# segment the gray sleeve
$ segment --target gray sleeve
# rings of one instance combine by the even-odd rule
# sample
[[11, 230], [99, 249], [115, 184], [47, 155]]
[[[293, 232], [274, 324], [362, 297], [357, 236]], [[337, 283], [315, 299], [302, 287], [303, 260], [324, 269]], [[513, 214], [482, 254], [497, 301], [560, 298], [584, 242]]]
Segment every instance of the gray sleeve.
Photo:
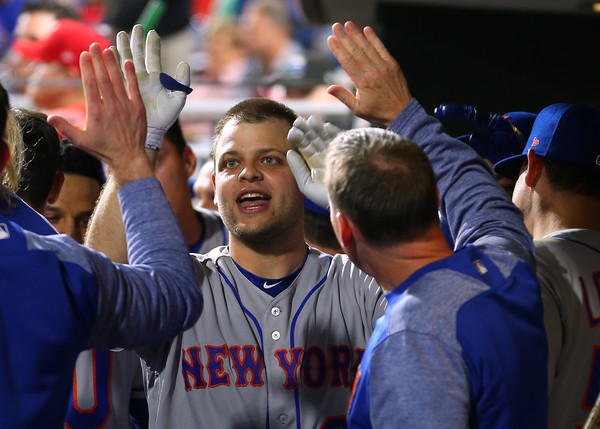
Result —
[[440, 122], [435, 118], [427, 114], [414, 98], [394, 121], [389, 129], [413, 141], [423, 149], [431, 161], [440, 192], [440, 211], [447, 220], [456, 249], [470, 243], [484, 248], [492, 245], [510, 251], [526, 262], [534, 264], [534, 255], [532, 239], [524, 225], [521, 212], [510, 200], [505, 192], [496, 182], [484, 161], [471, 147], [447, 135]]
[[90, 346], [99, 348], [108, 347], [119, 347], [132, 348], [164, 341], [193, 325], [200, 315], [202, 307], [202, 300], [186, 245], [170, 206], [157, 179], [150, 178], [130, 182], [118, 191], [126, 231], [130, 265], [113, 264], [106, 258], [91, 256], [88, 260], [96, 277], [99, 288], [97, 318], [93, 328]]

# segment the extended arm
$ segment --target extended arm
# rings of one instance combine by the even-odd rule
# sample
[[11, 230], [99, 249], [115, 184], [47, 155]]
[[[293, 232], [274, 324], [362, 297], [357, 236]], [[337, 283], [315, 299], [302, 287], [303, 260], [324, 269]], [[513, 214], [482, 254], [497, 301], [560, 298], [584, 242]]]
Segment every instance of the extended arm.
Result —
[[353, 81], [357, 90], [356, 95], [341, 87], [333, 85], [328, 91], [345, 104], [358, 116], [374, 122], [389, 126], [391, 130], [410, 139], [423, 148], [432, 163], [440, 191], [440, 210], [448, 222], [457, 248], [468, 243], [476, 243], [484, 236], [489, 244], [493, 239], [495, 246], [504, 247], [514, 252], [523, 260], [533, 263], [533, 247], [531, 239], [524, 226], [520, 212], [510, 201], [505, 193], [495, 182], [480, 156], [471, 148], [448, 136], [437, 119], [427, 114], [416, 100], [412, 98], [400, 66], [389, 53], [371, 28], [367, 27], [362, 31], [350, 22], [344, 27], [336, 23], [328, 42], [332, 51]]
[[[162, 138], [167, 129], [174, 123], [185, 103], [186, 96], [189, 92], [190, 74], [189, 66], [185, 63], [180, 63], [176, 73], [177, 81], [161, 73], [160, 54], [160, 39], [155, 31], [150, 31], [144, 45], [144, 32], [141, 26], [137, 25], [133, 28], [131, 40], [125, 32], [120, 32], [117, 36], [117, 48], [112, 50], [116, 57], [122, 61], [123, 69], [128, 62], [133, 62], [143, 101], [146, 108], [147, 126], [145, 144], [148, 157], [154, 167]], [[114, 261], [125, 264], [128, 260], [125, 238], [125, 232], [116, 193], [119, 188], [112, 175], [110, 175], [95, 209], [88, 228], [85, 244], [108, 255]]]
[[87, 116], [85, 129], [78, 128], [59, 117], [51, 117], [50, 121], [79, 147], [96, 155], [110, 167], [122, 208], [132, 266], [115, 265], [103, 255], [79, 246], [61, 236], [48, 239], [67, 242], [57, 246], [55, 251], [63, 261], [65, 275], [73, 280], [67, 284], [74, 289], [74, 301], [86, 288], [76, 289], [81, 284], [95, 283], [97, 292], [96, 318], [92, 328], [90, 346], [99, 347], [132, 347], [165, 340], [193, 323], [200, 314], [202, 300], [184, 241], [175, 218], [158, 181], [154, 176], [151, 164], [145, 152], [144, 143], [146, 136], [146, 114], [132, 62], [125, 62], [124, 68], [127, 79], [126, 89], [113, 51], [103, 51], [94, 43], [88, 52], [82, 54], [80, 62], [86, 98]]

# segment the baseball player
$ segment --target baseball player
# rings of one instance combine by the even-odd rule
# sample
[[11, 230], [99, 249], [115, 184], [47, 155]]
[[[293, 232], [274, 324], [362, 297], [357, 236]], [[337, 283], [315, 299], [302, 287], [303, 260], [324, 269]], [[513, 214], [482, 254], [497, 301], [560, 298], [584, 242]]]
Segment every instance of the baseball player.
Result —
[[[537, 167], [542, 159], [549, 158], [548, 164], [544, 163], [545, 180], [540, 183], [522, 182], [514, 202], [524, 210], [526, 224], [534, 238], [536, 254], [536, 269], [544, 306], [544, 317], [549, 346], [548, 378], [549, 382], [549, 428], [580, 427], [585, 421], [599, 392], [595, 379], [596, 349], [600, 346], [595, 329], [593, 305], [596, 293], [594, 274], [599, 268], [597, 254], [600, 226], [593, 216], [587, 216], [600, 199], [593, 184], [598, 182], [597, 164], [585, 162], [597, 158], [598, 146], [590, 143], [598, 141], [598, 111], [589, 107], [573, 105], [555, 105], [541, 111], [539, 120], [535, 126], [535, 135], [530, 136], [537, 115], [524, 113], [508, 113], [500, 119], [467, 106], [442, 105], [435, 115], [466, 120], [481, 129], [482, 136], [471, 136], [469, 143], [483, 156], [496, 164], [495, 174], [515, 183], [530, 147], [538, 157], [533, 157]], [[534, 200], [533, 195], [539, 196], [535, 215], [531, 210]], [[505, 120], [509, 120], [520, 132], [512, 133]], [[564, 151], [567, 143], [569, 155], [565, 160]], [[523, 192], [529, 188], [535, 189], [535, 193]]]
[[[519, 212], [495, 182], [481, 158], [470, 147], [446, 135], [438, 121], [426, 113], [410, 93], [400, 67], [370, 27], [361, 30], [349, 21], [345, 26], [335, 23], [328, 45], [357, 88], [356, 96], [337, 84], [328, 90], [363, 119], [389, 126], [389, 130], [371, 129], [353, 130], [337, 136], [328, 148], [326, 180], [334, 230], [349, 257], [377, 279], [387, 293], [388, 305], [385, 316], [379, 320], [361, 361], [348, 416], [348, 427], [471, 428], [545, 428], [547, 416], [547, 350], [540, 293], [532, 267], [534, 260], [533, 244]], [[453, 252], [444, 238], [437, 215], [438, 199], [441, 213], [447, 219], [457, 250]]]
[[[194, 323], [202, 309], [202, 297], [196, 286], [183, 239], [171, 210], [144, 152], [145, 111], [137, 88], [133, 64], [125, 63], [128, 80], [127, 93], [112, 53], [102, 54], [98, 45], [92, 45], [90, 52], [82, 55], [81, 62], [89, 116], [85, 130], [71, 128], [59, 117], [51, 120], [77, 137], [81, 147], [96, 154], [111, 167], [113, 178], [120, 188], [119, 196], [127, 231], [132, 266], [112, 264], [105, 256], [83, 247], [65, 235], [41, 236], [24, 229], [12, 220], [10, 211], [0, 212], [0, 276], [2, 343], [0, 355], [0, 428], [62, 428], [72, 382], [72, 372], [78, 352], [86, 348], [133, 347], [164, 341]], [[8, 159], [5, 139], [0, 142], [0, 172]], [[8, 104], [6, 93], [1, 90], [4, 110]], [[115, 66], [108, 74], [104, 61]]]
[[[214, 182], [218, 208], [229, 231], [230, 246], [215, 248], [206, 255], [192, 254], [199, 288], [205, 299], [204, 315], [193, 328], [162, 344], [137, 351], [145, 363], [151, 427], [216, 427], [220, 428], [263, 427], [330, 428], [343, 427], [355, 371], [375, 321], [385, 310], [385, 300], [377, 283], [351, 263], [345, 255], [330, 256], [306, 245], [303, 232], [303, 197], [286, 161], [286, 152], [294, 148], [286, 136], [298, 115], [282, 104], [266, 99], [249, 99], [231, 108], [217, 125], [214, 140], [215, 169]], [[104, 225], [112, 220], [109, 194], [105, 190], [90, 226], [89, 244], [102, 247], [110, 256], [112, 246], [119, 244], [115, 236], [104, 236], [105, 243], [99, 243]], [[137, 65], [143, 65], [143, 49], [131, 51]], [[123, 58], [130, 54], [121, 48]], [[140, 38], [134, 30], [133, 39]]]
[[534, 238], [538, 279], [541, 287], [549, 349], [548, 377], [549, 381], [549, 428], [581, 428], [598, 395], [600, 387], [600, 339], [598, 335], [599, 317], [598, 274], [600, 270], [600, 221], [595, 214], [600, 207], [600, 193], [597, 186], [600, 181], [600, 111], [595, 107], [573, 104], [554, 104], [543, 109], [538, 115], [523, 151], [494, 165], [496, 172], [516, 180], [513, 202], [522, 210], [526, 226]]

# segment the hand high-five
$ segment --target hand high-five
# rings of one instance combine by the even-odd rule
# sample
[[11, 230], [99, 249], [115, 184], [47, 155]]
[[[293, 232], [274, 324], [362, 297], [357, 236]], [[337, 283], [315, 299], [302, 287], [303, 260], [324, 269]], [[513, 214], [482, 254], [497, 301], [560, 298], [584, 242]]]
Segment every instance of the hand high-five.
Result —
[[144, 43], [144, 29], [140, 24], [133, 26], [131, 40], [126, 32], [122, 31], [116, 35], [117, 48], [112, 50], [119, 56], [124, 65], [127, 60], [133, 61], [141, 95], [146, 108], [148, 133], [148, 137], [146, 141], [146, 147], [158, 151], [163, 136], [176, 120], [185, 104], [187, 94], [191, 93], [190, 82], [190, 66], [184, 62], [180, 62], [176, 70], [175, 79], [161, 72], [160, 38], [154, 30], [149, 31]]
[[366, 27], [361, 31], [353, 22], [348, 22], [343, 26], [339, 23], [332, 25], [333, 35], [328, 38], [328, 44], [332, 52], [353, 82], [356, 89], [356, 96], [340, 85], [333, 85], [328, 88], [328, 92], [346, 105], [355, 115], [371, 122], [388, 126], [410, 101], [412, 97], [405, 78], [399, 65], [384, 46], [371, 27]]
[[50, 116], [48, 121], [78, 146], [96, 156], [109, 165], [117, 181], [121, 185], [135, 179], [153, 176], [153, 171], [145, 153], [144, 144], [146, 133], [146, 115], [144, 105], [138, 86], [133, 63], [129, 61], [125, 62], [123, 67], [126, 78], [126, 89], [116, 57], [109, 48], [103, 52], [98, 44], [94, 43], [90, 47], [89, 52], [83, 52], [80, 57], [80, 64], [86, 103], [86, 124], [83, 130], [59, 116]]

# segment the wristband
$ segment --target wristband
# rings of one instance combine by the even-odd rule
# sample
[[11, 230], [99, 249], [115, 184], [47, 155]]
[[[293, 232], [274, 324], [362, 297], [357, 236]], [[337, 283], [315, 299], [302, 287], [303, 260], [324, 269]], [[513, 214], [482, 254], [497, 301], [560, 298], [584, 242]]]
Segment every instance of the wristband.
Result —
[[159, 151], [161, 146], [162, 140], [166, 130], [159, 129], [150, 127], [148, 127], [147, 132], [145, 144], [145, 148], [150, 150]]

